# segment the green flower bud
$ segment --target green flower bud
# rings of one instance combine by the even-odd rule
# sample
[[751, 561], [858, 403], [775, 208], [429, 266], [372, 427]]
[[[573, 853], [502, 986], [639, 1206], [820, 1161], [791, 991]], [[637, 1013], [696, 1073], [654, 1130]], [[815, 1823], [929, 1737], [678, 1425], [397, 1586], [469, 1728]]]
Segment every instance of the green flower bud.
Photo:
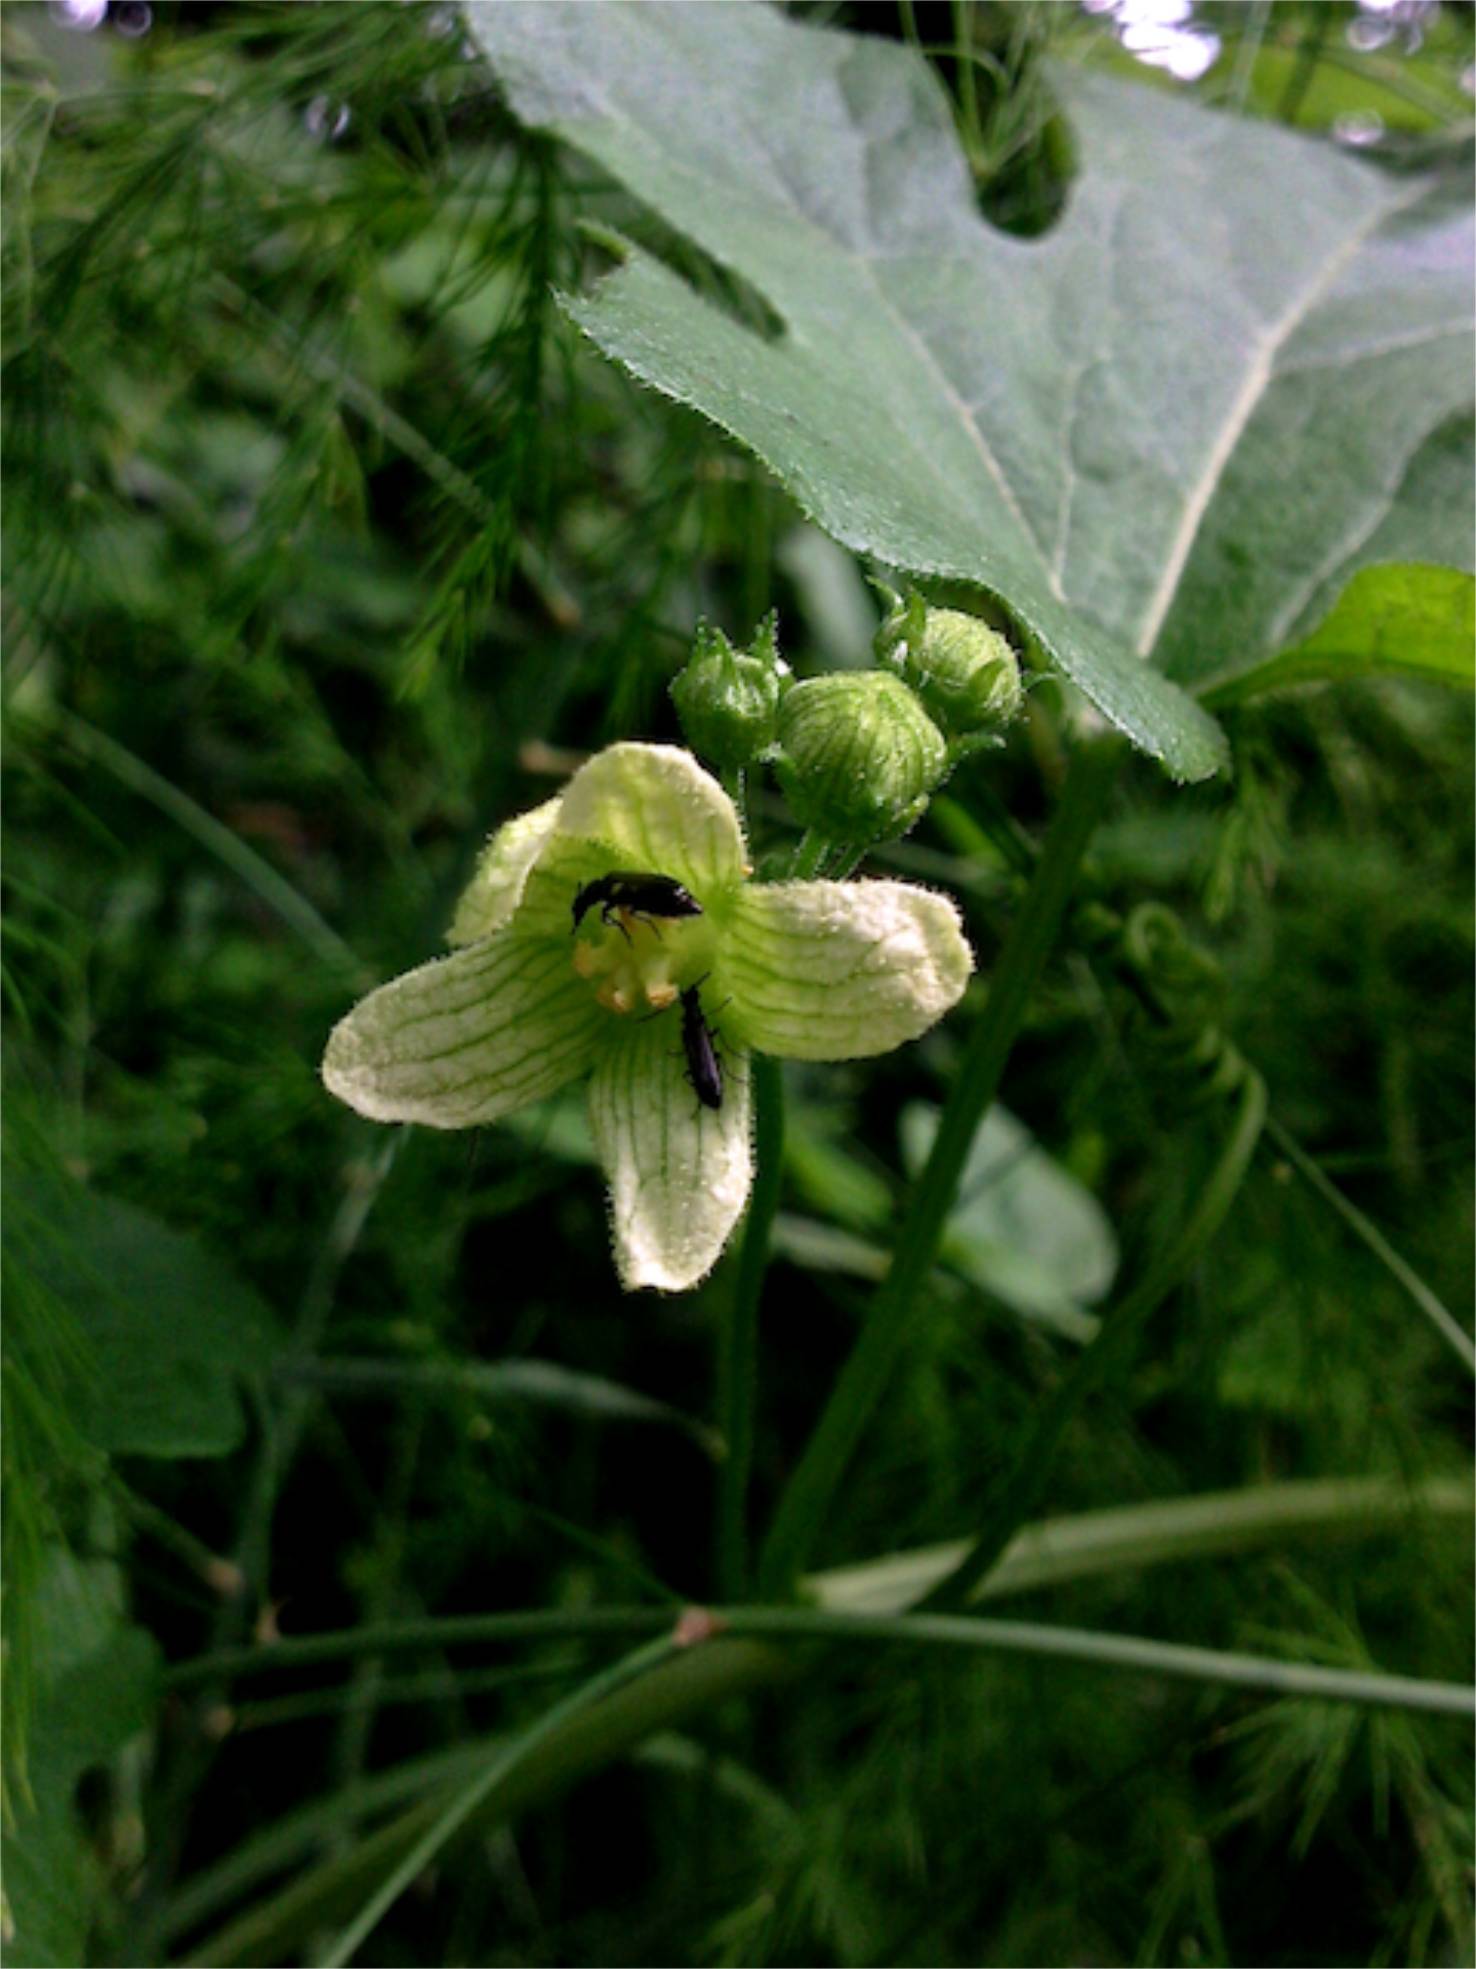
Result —
[[788, 670], [777, 655], [777, 618], [772, 612], [759, 627], [749, 652], [737, 652], [722, 631], [704, 623], [698, 626], [691, 658], [669, 687], [686, 738], [692, 749], [723, 771], [744, 770], [772, 749], [781, 687]]
[[778, 774], [796, 818], [828, 839], [866, 847], [905, 833], [921, 815], [948, 765], [947, 742], [916, 697], [898, 678], [878, 672], [832, 674], [792, 686], [780, 704]]
[[1001, 734], [1018, 716], [1024, 699], [1018, 659], [1008, 640], [975, 616], [956, 610], [930, 607], [914, 592], [905, 603], [898, 600], [877, 633], [876, 652], [880, 661], [899, 675], [917, 693], [930, 715], [950, 738]]

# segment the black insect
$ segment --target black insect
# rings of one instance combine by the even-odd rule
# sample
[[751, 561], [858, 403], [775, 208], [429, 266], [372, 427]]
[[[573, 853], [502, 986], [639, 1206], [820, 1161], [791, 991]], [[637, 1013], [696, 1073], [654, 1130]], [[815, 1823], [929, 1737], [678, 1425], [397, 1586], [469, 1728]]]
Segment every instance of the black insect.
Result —
[[723, 1071], [713, 1034], [702, 1013], [698, 987], [692, 984], [681, 991], [682, 1041], [687, 1064], [687, 1077], [700, 1103], [709, 1109], [718, 1110], [722, 1105], [724, 1085]]
[[588, 910], [598, 907], [606, 927], [613, 923], [628, 937], [624, 924], [619, 921], [619, 912], [648, 921], [657, 918], [679, 918], [701, 915], [703, 910], [687, 889], [673, 878], [646, 872], [614, 870], [580, 888], [572, 905], [575, 932]]

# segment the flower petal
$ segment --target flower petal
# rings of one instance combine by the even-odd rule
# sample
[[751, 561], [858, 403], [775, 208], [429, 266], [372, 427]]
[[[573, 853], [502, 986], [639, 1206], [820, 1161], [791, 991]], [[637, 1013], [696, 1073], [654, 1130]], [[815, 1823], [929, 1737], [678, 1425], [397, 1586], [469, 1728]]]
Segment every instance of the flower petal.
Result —
[[612, 866], [668, 875], [688, 886], [705, 904], [740, 882], [746, 871], [746, 850], [736, 810], [719, 783], [683, 748], [629, 742], [612, 745], [594, 756], [568, 783], [558, 823], [558, 834], [597, 841], [611, 850]]
[[612, 1225], [617, 1265], [624, 1288], [688, 1289], [700, 1281], [716, 1261], [746, 1202], [752, 1179], [749, 1082], [746, 1057], [728, 1055], [721, 1109], [701, 1107], [685, 1076], [678, 1012], [663, 1017], [629, 1025], [601, 1054], [590, 1084], [590, 1116], [596, 1147], [610, 1184]]
[[557, 796], [504, 824], [489, 839], [480, 856], [474, 876], [460, 898], [446, 939], [452, 946], [462, 946], [482, 938], [505, 926], [518, 906], [529, 873], [557, 826], [563, 796]]
[[725, 1021], [746, 1046], [777, 1056], [813, 1060], [842, 1060], [878, 1055], [921, 1035], [961, 997], [974, 964], [955, 905], [945, 896], [895, 880], [746, 885], [735, 903], [708, 998], [716, 1004], [731, 995]]
[[328, 1042], [321, 1073], [329, 1090], [368, 1118], [451, 1128], [485, 1123], [544, 1098], [587, 1069], [609, 1018], [571, 968], [567, 943], [529, 939], [503, 931], [445, 959], [430, 962], [373, 991], [335, 1027]]

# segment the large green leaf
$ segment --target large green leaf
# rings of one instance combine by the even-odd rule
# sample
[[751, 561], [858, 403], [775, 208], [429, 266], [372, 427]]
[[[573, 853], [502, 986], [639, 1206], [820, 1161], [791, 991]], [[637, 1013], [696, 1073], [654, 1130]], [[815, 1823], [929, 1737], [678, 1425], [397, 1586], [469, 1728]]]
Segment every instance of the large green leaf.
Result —
[[30, 1172], [7, 1182], [5, 1236], [26, 1290], [43, 1292], [63, 1306], [84, 1344], [73, 1419], [89, 1441], [110, 1452], [172, 1458], [217, 1456], [233, 1450], [243, 1436], [242, 1380], [266, 1371], [278, 1345], [269, 1311], [253, 1291], [208, 1249], [137, 1208], [58, 1176]]
[[1111, 720], [1182, 778], [1211, 773], [1221, 757], [1218, 730], [1142, 658], [1195, 686], [1223, 681], [1307, 633], [1357, 568], [1379, 558], [1444, 560], [1449, 525], [1434, 544], [1390, 554], [1379, 547], [1430, 433], [1469, 403], [1469, 224], [1435, 183], [1389, 177], [1327, 145], [1106, 79], [1059, 71], [1056, 84], [1074, 129], [1080, 168], [1063, 221], [1046, 237], [1026, 242], [994, 232], [978, 215], [945, 100], [924, 62], [897, 45], [800, 25], [762, 6], [474, 3], [468, 17], [520, 116], [577, 144], [764, 298], [783, 324], [773, 341], [741, 326], [640, 250], [569, 311], [600, 347], [655, 387], [702, 410], [764, 458], [818, 522], [848, 546], [910, 571], [974, 581], [997, 595]]
[[[943, 1246], [949, 1264], [1016, 1312], [1082, 1344], [1096, 1336], [1100, 1322], [1084, 1309], [1104, 1297], [1117, 1271], [1118, 1251], [1112, 1227], [1096, 1198], [1036, 1141], [1024, 1124], [996, 1102], [987, 1112], [974, 1136]], [[913, 1176], [923, 1167], [937, 1133], [940, 1109], [918, 1101], [902, 1110], [901, 1129], [905, 1163]]]
[[36, 1611], [41, 1655], [48, 1676], [31, 1727], [26, 1794], [18, 1800], [3, 1839], [5, 1897], [13, 1933], [7, 1936], [6, 1962], [31, 1969], [64, 1969], [85, 1961], [88, 1930], [104, 1885], [97, 1857], [75, 1806], [77, 1784], [88, 1770], [105, 1763], [153, 1720], [158, 1692], [158, 1650], [145, 1631], [127, 1622], [119, 1609], [121, 1589], [117, 1568], [107, 1561], [80, 1562], [58, 1545], [51, 1549]]

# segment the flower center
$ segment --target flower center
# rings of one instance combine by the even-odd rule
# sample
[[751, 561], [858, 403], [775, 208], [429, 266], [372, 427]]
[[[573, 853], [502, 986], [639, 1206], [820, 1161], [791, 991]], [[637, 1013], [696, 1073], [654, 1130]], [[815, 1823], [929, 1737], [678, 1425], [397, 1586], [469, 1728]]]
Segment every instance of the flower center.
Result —
[[676, 1002], [682, 989], [699, 977], [707, 966], [713, 936], [704, 918], [658, 919], [627, 908], [614, 907], [587, 920], [575, 940], [572, 960], [575, 971], [593, 985], [598, 1002], [617, 1014], [663, 1010]]

